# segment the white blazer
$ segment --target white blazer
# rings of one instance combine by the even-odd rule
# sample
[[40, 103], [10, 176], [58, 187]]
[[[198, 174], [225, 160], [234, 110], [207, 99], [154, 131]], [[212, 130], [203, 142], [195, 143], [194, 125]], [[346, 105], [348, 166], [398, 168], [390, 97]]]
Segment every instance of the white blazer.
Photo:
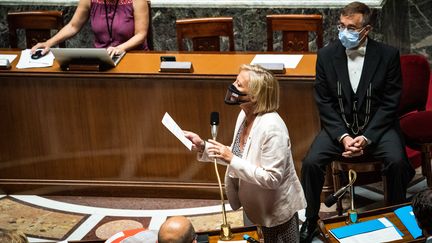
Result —
[[[268, 227], [273, 227], [284, 223], [291, 219], [296, 212], [306, 207], [306, 202], [302, 187], [296, 173], [292, 157], [290, 141], [287, 128], [283, 120], [276, 112], [272, 112], [257, 116], [254, 122], [244, 148], [242, 158], [234, 156], [225, 174], [225, 182], [226, 192], [231, 207], [236, 210], [242, 207], [250, 220], [255, 224]], [[240, 126], [245, 118], [245, 114], [242, 110], [238, 117], [234, 133], [233, 144], [238, 130]], [[207, 155], [207, 146], [203, 153], [198, 155], [199, 161], [212, 161]]]

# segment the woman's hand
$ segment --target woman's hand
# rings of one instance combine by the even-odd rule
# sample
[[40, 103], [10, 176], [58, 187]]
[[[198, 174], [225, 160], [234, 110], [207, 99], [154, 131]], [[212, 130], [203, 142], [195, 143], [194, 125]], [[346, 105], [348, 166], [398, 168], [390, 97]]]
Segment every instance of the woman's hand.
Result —
[[71, 20], [60, 30], [56, 34], [46, 41], [38, 43], [30, 49], [33, 55], [37, 49], [43, 49], [42, 54], [43, 55], [49, 52], [49, 48], [65, 41], [79, 32], [83, 26], [87, 21], [90, 15], [91, 4], [91, 0], [79, 0], [78, 5], [73, 15]]
[[34, 54], [37, 49], [43, 49], [42, 51], [42, 55], [44, 55], [49, 52], [49, 50], [51, 46], [52, 45], [50, 45], [46, 42], [40, 42], [38, 43], [34, 46], [31, 48], [31, 54]]
[[107, 51], [111, 58], [112, 57], [115, 55], [119, 55], [123, 53], [124, 51], [125, 53], [125, 50], [119, 47], [113, 47], [111, 46], [107, 48]]
[[228, 146], [226, 146], [214, 140], [210, 139], [208, 142], [212, 145], [208, 147], [209, 157], [221, 159], [222, 160], [229, 164], [231, 161], [233, 157], [233, 154]]
[[183, 131], [185, 136], [191, 141], [193, 145], [192, 146], [192, 151], [196, 151], [201, 153], [204, 152], [205, 146], [205, 141], [200, 138], [199, 135], [196, 134], [192, 132], [188, 131]]

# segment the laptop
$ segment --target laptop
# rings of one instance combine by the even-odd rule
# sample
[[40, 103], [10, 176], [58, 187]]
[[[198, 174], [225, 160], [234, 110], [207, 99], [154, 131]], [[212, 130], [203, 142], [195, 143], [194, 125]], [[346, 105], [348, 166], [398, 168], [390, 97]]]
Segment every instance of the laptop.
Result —
[[109, 56], [107, 50], [104, 48], [52, 48], [50, 49], [54, 56], [56, 61], [59, 63], [62, 69], [68, 69], [69, 64], [73, 63], [76, 64], [80, 64], [84, 65], [88, 63], [101, 65], [104, 69], [115, 67], [120, 61], [126, 53], [126, 51], [119, 55], [115, 55], [112, 57]]

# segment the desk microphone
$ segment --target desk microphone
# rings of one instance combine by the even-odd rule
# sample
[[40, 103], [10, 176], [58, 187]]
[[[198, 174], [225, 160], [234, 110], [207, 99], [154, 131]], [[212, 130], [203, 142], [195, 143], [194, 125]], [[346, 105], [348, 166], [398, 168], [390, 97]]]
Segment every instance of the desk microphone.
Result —
[[325, 198], [324, 204], [328, 207], [330, 207], [336, 203], [338, 199], [344, 195], [347, 191], [347, 189], [351, 186], [349, 183], [348, 185], [343, 187], [333, 194], [332, 194]]
[[[227, 220], [226, 212], [225, 208], [224, 197], [223, 189], [220, 177], [217, 166], [217, 158], [214, 158], [214, 164], [215, 172], [217, 177], [220, 194], [221, 202], [222, 209], [223, 223], [221, 226], [220, 239], [224, 241], [228, 241], [232, 239], [232, 235], [231, 228]], [[211, 133], [213, 140], [216, 140], [218, 130], [219, 120], [219, 113], [217, 112], [211, 112], [210, 118], [211, 132]]]
[[215, 140], [217, 136], [218, 131], [219, 119], [219, 113], [217, 112], [211, 112], [210, 118], [211, 132], [212, 138]]
[[244, 234], [243, 237], [243, 239], [250, 243], [260, 243], [259, 241], [252, 237], [246, 234]]

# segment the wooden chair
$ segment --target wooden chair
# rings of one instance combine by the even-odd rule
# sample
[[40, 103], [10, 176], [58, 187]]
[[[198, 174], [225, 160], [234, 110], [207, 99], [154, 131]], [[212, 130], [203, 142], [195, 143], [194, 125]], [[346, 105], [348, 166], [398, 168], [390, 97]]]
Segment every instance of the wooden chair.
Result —
[[212, 17], [208, 18], [203, 18], [185, 19], [177, 20], [176, 24], [177, 42], [179, 51], [185, 51], [183, 40], [186, 39], [191, 39], [193, 44], [192, 47], [193, 51], [220, 51], [220, 37], [224, 36], [228, 37], [229, 43], [229, 51], [234, 51], [233, 21], [232, 17]]
[[[374, 174], [380, 173], [383, 185], [384, 197], [384, 201], [386, 205], [388, 201], [388, 192], [386, 176], [381, 174], [382, 167], [384, 165], [382, 161], [376, 160], [372, 158], [368, 158], [361, 156], [357, 158], [336, 160], [332, 164], [332, 171], [334, 191], [338, 191], [341, 187], [346, 185], [341, 185], [342, 181], [342, 174], [347, 173], [351, 169], [358, 173], [358, 177], [354, 186], [362, 184], [369, 183], [374, 182], [374, 178], [367, 180], [363, 180], [364, 182], [362, 183], [361, 177], [361, 173], [369, 173], [367, 174], [376, 173]], [[338, 215], [342, 215], [343, 209], [341, 199], [337, 201], [337, 208]]]
[[316, 32], [316, 41], [317, 49], [323, 47], [323, 37], [322, 16], [318, 15], [286, 14], [288, 15], [267, 15], [267, 51], [273, 51], [273, 32], [278, 31], [282, 31], [282, 50], [285, 52], [309, 52], [309, 32]]
[[[426, 109], [429, 92], [430, 81], [432, 77], [428, 61], [424, 56], [417, 54], [407, 54], [400, 57], [403, 82], [403, 88], [398, 113], [399, 111], [401, 130], [405, 138], [407, 146], [412, 149], [421, 153], [421, 159], [419, 164], [416, 164], [415, 161], [410, 161], [414, 168], [421, 166], [422, 170], [422, 174], [426, 179], [428, 187], [432, 187], [432, 171], [431, 167], [432, 149], [432, 132], [431, 128], [432, 120], [432, 111]], [[419, 182], [415, 180], [411, 183]]]
[[[45, 41], [51, 37], [51, 29], [60, 30], [63, 26], [63, 11], [31, 11], [29, 12], [9, 12], [7, 16], [8, 23], [9, 27], [9, 41], [11, 48], [18, 48], [17, 29], [25, 29], [26, 41], [26, 48], [30, 48], [36, 44], [36, 43]], [[65, 47], [65, 43], [60, 43], [59, 46], [61, 47]]]

